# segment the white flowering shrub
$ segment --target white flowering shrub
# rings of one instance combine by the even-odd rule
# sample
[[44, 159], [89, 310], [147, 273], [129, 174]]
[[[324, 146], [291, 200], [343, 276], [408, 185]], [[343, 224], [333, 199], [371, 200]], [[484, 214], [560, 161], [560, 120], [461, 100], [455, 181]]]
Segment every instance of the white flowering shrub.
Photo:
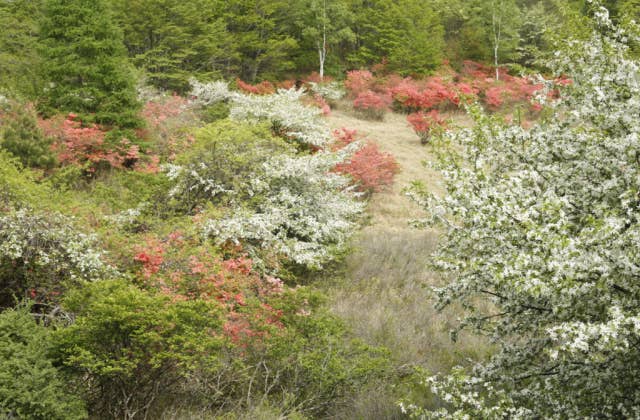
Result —
[[640, 418], [640, 210], [640, 69], [638, 62], [629, 58], [625, 40], [629, 35], [611, 26], [604, 8], [597, 13], [598, 29], [589, 43], [572, 42], [555, 65], [560, 74], [568, 74], [574, 82], [564, 90], [551, 118], [528, 130], [516, 126], [504, 127], [477, 109], [473, 111], [477, 126], [451, 135], [438, 146], [444, 151], [448, 141], [455, 143], [440, 155], [439, 165], [446, 185], [446, 196], [439, 198], [414, 188], [411, 195], [432, 214], [425, 223], [442, 223], [449, 233], [434, 258], [436, 267], [449, 274], [453, 281], [436, 291], [441, 305], [461, 301], [472, 313], [462, 324], [488, 336], [499, 348], [490, 361], [477, 365], [470, 376], [460, 381], [455, 376], [427, 381], [446, 407], [434, 412], [405, 404], [404, 409], [422, 418]]
[[0, 307], [13, 306], [15, 298], [30, 297], [41, 303], [57, 300], [62, 292], [70, 285], [86, 281], [92, 281], [116, 276], [116, 271], [102, 261], [103, 253], [95, 248], [96, 237], [75, 231], [70, 220], [64, 216], [53, 214], [39, 214], [23, 209], [0, 217]]
[[238, 206], [226, 218], [208, 220], [205, 229], [206, 234], [219, 244], [229, 243], [244, 244], [254, 259], [259, 260], [261, 250], [285, 256], [288, 260], [310, 268], [319, 268], [334, 257], [335, 251], [340, 250], [355, 227], [356, 218], [364, 210], [364, 202], [357, 200], [358, 195], [349, 188], [350, 179], [330, 170], [346, 157], [338, 153], [323, 152], [305, 156], [289, 156], [283, 155], [271, 158], [263, 164], [262, 175], [251, 179], [252, 192], [260, 197], [250, 208]]
[[232, 94], [227, 82], [223, 81], [218, 81], [206, 83], [202, 83], [195, 79], [190, 79], [191, 89], [191, 95], [195, 101], [203, 105], [211, 105], [219, 102], [226, 101], [231, 98]]
[[249, 201], [256, 193], [251, 185], [252, 179], [262, 176], [265, 169], [262, 164], [274, 155], [291, 152], [291, 147], [282, 140], [274, 137], [264, 123], [251, 125], [228, 120], [223, 120], [206, 126], [195, 132], [196, 141], [187, 152], [178, 157], [176, 164], [165, 165], [164, 170], [167, 177], [175, 183], [169, 192], [173, 207], [190, 213], [198, 207], [203, 207], [208, 203], [219, 205], [228, 205], [232, 203]]
[[334, 103], [339, 100], [343, 98], [346, 94], [346, 92], [342, 86], [341, 83], [337, 82], [320, 83], [310, 82], [309, 84], [311, 92], [322, 97], [328, 101]]
[[203, 105], [211, 105], [221, 101], [228, 101], [230, 106], [230, 118], [237, 121], [266, 121], [272, 124], [274, 132], [286, 138], [314, 147], [323, 148], [332, 138], [329, 128], [322, 118], [322, 110], [315, 107], [304, 105], [300, 100], [305, 93], [303, 89], [297, 90], [293, 88], [288, 90], [280, 89], [273, 95], [251, 95], [229, 90], [228, 83], [220, 81], [209, 83], [201, 83], [193, 80], [191, 95]]
[[318, 267], [334, 257], [334, 252], [341, 248], [354, 228], [356, 219], [363, 209], [364, 204], [353, 189], [349, 178], [332, 171], [338, 162], [342, 162], [360, 146], [357, 142], [338, 152], [321, 152], [311, 155], [295, 155], [293, 148], [281, 139], [273, 136], [264, 124], [251, 124], [227, 120], [208, 125], [196, 132], [196, 141], [192, 148], [177, 159], [177, 165], [165, 165], [164, 171], [173, 184], [169, 192], [169, 204], [179, 211], [193, 214], [211, 204], [221, 210], [218, 215], [205, 223], [205, 235], [219, 245], [242, 245], [254, 260], [263, 262], [265, 254], [278, 261], [281, 257], [307, 267]]

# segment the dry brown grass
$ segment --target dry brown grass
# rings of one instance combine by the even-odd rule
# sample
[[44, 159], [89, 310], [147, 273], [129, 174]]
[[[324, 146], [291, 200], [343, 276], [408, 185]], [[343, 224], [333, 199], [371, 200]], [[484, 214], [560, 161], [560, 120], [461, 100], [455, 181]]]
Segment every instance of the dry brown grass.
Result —
[[409, 221], [422, 215], [421, 209], [402, 194], [402, 190], [415, 180], [420, 180], [433, 192], [442, 193], [439, 176], [435, 171], [425, 168], [422, 162], [432, 158], [408, 125], [404, 115], [390, 114], [381, 122], [363, 121], [344, 111], [335, 111], [329, 118], [329, 123], [333, 128], [346, 127], [377, 141], [381, 149], [393, 153], [402, 169], [389, 191], [373, 195], [369, 209], [370, 223], [354, 239], [354, 251], [346, 261], [346, 278], [330, 286], [333, 310], [349, 324], [357, 336], [374, 345], [382, 345], [390, 349], [395, 360], [402, 365], [418, 365], [432, 372], [443, 372], [469, 358], [477, 359], [488, 351], [488, 346], [477, 337], [462, 335], [456, 343], [450, 340], [449, 333], [461, 315], [460, 309], [453, 307], [439, 314], [434, 308], [435, 302], [429, 288], [442, 281], [427, 268], [430, 257], [438, 242], [439, 232], [432, 230], [417, 230], [409, 226]]

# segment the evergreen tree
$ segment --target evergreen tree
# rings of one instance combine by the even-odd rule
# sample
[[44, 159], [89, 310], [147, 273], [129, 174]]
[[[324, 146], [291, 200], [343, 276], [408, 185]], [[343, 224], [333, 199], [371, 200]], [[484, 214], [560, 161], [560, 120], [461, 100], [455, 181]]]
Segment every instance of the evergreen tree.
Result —
[[299, 46], [296, 40], [292, 35], [292, 29], [289, 24], [290, 12], [296, 8], [283, 0], [234, 0], [227, 3], [224, 13], [227, 27], [234, 39], [240, 60], [238, 73], [241, 78], [252, 82], [258, 79], [281, 78], [284, 73], [296, 70], [292, 57], [297, 51]]
[[133, 75], [127, 59], [121, 30], [114, 24], [111, 11], [106, 0], [46, 0], [41, 31], [44, 61], [44, 74], [50, 85], [45, 91], [41, 103], [41, 109], [46, 112], [55, 111], [84, 113], [83, 120], [122, 127], [134, 127], [140, 124], [137, 115], [139, 105], [137, 101]]

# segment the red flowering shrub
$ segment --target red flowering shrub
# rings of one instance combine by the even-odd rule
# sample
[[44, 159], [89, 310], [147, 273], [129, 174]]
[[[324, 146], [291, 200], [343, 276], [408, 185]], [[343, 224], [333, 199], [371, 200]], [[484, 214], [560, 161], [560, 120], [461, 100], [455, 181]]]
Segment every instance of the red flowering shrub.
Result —
[[236, 78], [236, 85], [240, 90], [250, 94], [263, 95], [267, 95], [275, 93], [275, 87], [272, 83], [268, 81], [264, 81], [259, 83], [255, 85], [252, 85], [241, 80], [242, 79]]
[[100, 126], [93, 124], [84, 127], [75, 114], [69, 114], [66, 119], [55, 118], [47, 120], [40, 120], [39, 123], [46, 136], [53, 139], [52, 149], [57, 153], [58, 161], [64, 165], [76, 165], [83, 166], [88, 173], [95, 173], [100, 166], [105, 163], [114, 168], [133, 167], [140, 157], [138, 146], [131, 143], [128, 139], [124, 138], [114, 144], [105, 142], [106, 132]]
[[388, 112], [391, 99], [388, 95], [378, 94], [371, 91], [366, 91], [359, 94], [353, 103], [354, 108], [367, 118], [377, 120], [382, 120], [386, 112]]
[[383, 188], [392, 184], [394, 175], [399, 171], [399, 167], [393, 155], [385, 152], [381, 152], [376, 144], [369, 141], [366, 145], [356, 152], [349, 161], [338, 164], [335, 169], [338, 172], [351, 176], [357, 184], [360, 191], [371, 193], [379, 191]]
[[426, 144], [431, 136], [433, 131], [446, 127], [446, 121], [440, 117], [438, 110], [433, 110], [427, 113], [422, 111], [411, 114], [407, 117], [407, 120], [411, 125], [416, 133], [420, 138], [422, 144]]
[[183, 236], [181, 232], [174, 232], [162, 240], [156, 237], [148, 237], [144, 245], [135, 248], [133, 260], [138, 264], [138, 273], [145, 286], [170, 297], [172, 301], [201, 300], [216, 304], [225, 315], [225, 320], [221, 333], [227, 336], [232, 342], [245, 346], [282, 328], [281, 318], [283, 313], [273, 307], [285, 291], [284, 283], [276, 278], [261, 275], [254, 271], [252, 261], [245, 257], [225, 260], [198, 246], [197, 241]]
[[334, 130], [332, 134], [335, 139], [335, 141], [332, 145], [331, 149], [334, 151], [339, 150], [352, 143], [357, 140], [356, 135], [357, 137], [357, 130], [352, 130], [342, 127], [342, 128]]
[[505, 68], [499, 68], [500, 81], [495, 79], [495, 70], [491, 67], [471, 61], [465, 61], [460, 73], [455, 72], [450, 66], [444, 66], [433, 76], [420, 80], [405, 78], [392, 74], [377, 78], [366, 70], [350, 71], [344, 84], [353, 99], [361, 96], [364, 101], [371, 101], [372, 93], [377, 94], [382, 98], [388, 97], [395, 110], [410, 113], [422, 111], [455, 109], [463, 103], [479, 99], [491, 110], [495, 111], [511, 104], [530, 101], [542, 87], [527, 78], [511, 76]]
[[373, 85], [375, 81], [373, 74], [367, 70], [355, 70], [347, 73], [347, 77], [344, 83], [349, 97], [353, 99], [357, 98], [361, 94], [365, 93], [372, 90]]
[[312, 95], [314, 96], [307, 95], [302, 98], [303, 102], [312, 106], [319, 108], [324, 116], [329, 116], [331, 113], [331, 108], [329, 104], [325, 98], [318, 94]]
[[156, 97], [145, 104], [141, 114], [146, 123], [147, 129], [144, 133], [139, 133], [139, 137], [147, 138], [154, 153], [145, 162], [141, 162], [136, 169], [148, 172], [155, 172], [158, 167], [159, 157], [154, 154], [158, 154], [170, 161], [174, 159], [176, 154], [192, 144], [194, 140], [189, 128], [197, 124], [197, 117], [190, 105], [189, 100], [178, 95], [174, 95], [166, 97]]

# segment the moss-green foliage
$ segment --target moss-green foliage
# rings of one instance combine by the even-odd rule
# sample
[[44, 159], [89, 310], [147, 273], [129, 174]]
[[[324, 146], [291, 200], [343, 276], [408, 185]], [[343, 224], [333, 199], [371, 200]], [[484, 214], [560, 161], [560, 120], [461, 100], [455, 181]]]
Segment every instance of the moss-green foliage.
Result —
[[53, 192], [45, 185], [39, 184], [36, 180], [36, 175], [31, 171], [27, 169], [23, 169], [19, 160], [4, 150], [0, 149], [0, 211], [5, 211], [11, 208], [27, 206], [41, 206], [54, 196]]
[[50, 147], [52, 142], [46, 139], [37, 124], [36, 114], [32, 108], [12, 101], [3, 114], [1, 110], [0, 113], [3, 121], [0, 124], [0, 147], [8, 151], [20, 160], [24, 166], [48, 169], [52, 168], [56, 161]]
[[87, 418], [84, 403], [80, 397], [71, 393], [61, 373], [54, 367], [53, 360], [49, 354], [51, 347], [51, 330], [36, 323], [27, 306], [22, 306], [15, 309], [6, 310], [0, 313], [0, 417], [41, 420], [69, 420]]
[[103, 124], [125, 127], [135, 127], [141, 124], [137, 116], [140, 107], [136, 99], [135, 82], [127, 58], [121, 29], [114, 23], [109, 5], [106, 0], [45, 0], [44, 17], [40, 32], [42, 46], [44, 78], [51, 84], [43, 93], [40, 104], [40, 110], [48, 112], [55, 111], [81, 113], [83, 122], [93, 121]]
[[[271, 394], [280, 394], [289, 396], [284, 407], [297, 407], [304, 413], [321, 418], [330, 410], [345, 404], [347, 397], [371, 382], [381, 378], [388, 380], [392, 377], [390, 356], [385, 349], [372, 347], [357, 340], [351, 340], [343, 323], [336, 317], [327, 312], [323, 305], [325, 296], [310, 289], [299, 289], [279, 307], [289, 314], [282, 322], [288, 327], [285, 335], [273, 337], [263, 351], [250, 355], [255, 360], [265, 360], [265, 366], [280, 376]], [[273, 379], [266, 375], [259, 378], [267, 387]], [[304, 309], [296, 311], [300, 306]]]

